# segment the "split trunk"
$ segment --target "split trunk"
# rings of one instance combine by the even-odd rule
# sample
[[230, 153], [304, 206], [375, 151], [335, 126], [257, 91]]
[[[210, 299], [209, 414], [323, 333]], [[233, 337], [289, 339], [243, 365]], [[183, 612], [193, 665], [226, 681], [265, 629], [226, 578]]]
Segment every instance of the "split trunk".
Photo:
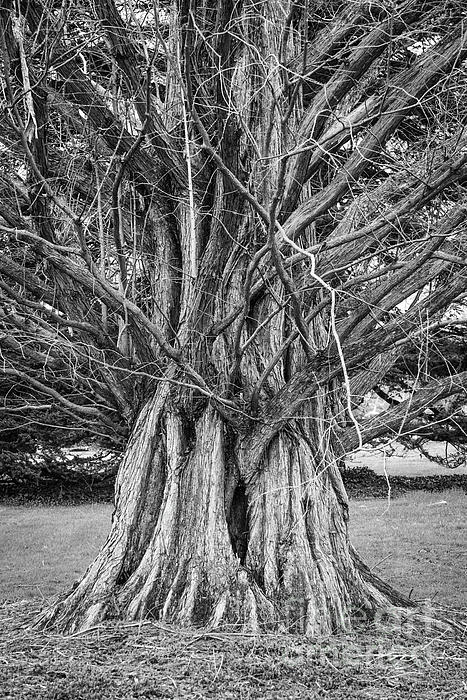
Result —
[[[348, 504], [331, 443], [322, 435], [318, 445], [316, 427], [295, 422], [280, 432], [269, 445], [253, 478], [247, 483], [243, 478], [242, 462], [248, 449], [208, 402], [197, 408], [197, 415], [188, 416], [174, 401], [166, 385], [162, 384], [140, 413], [118, 475], [116, 487], [116, 505], [108, 539], [80, 582], [43, 616], [43, 623], [69, 632], [90, 627], [111, 616], [136, 621], [148, 616], [176, 624], [234, 628], [253, 631], [272, 630], [313, 635], [349, 629], [354, 616], [372, 619], [379, 612], [407, 602], [369, 571], [351, 546], [348, 534]], [[313, 402], [323, 408], [323, 399]]]

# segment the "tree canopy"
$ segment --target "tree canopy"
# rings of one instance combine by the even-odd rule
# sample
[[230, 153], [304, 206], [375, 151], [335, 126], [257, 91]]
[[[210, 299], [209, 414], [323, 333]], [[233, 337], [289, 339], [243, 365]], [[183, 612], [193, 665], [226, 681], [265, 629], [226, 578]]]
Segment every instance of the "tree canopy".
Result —
[[[465, 73], [463, 69], [462, 2], [434, 2], [380, 4], [374, 3], [278, 4], [266, 10], [264, 3], [225, 6], [98, 2], [87, 5], [30, 2], [19, 12], [4, 4], [2, 42], [5, 105], [2, 118], [2, 372], [3, 393], [7, 410], [25, 413], [51, 403], [70, 418], [118, 443], [130, 426], [146, 386], [166, 374], [166, 363], [175, 362], [182, 379], [229, 411], [243, 412], [249, 402], [233, 398], [243, 356], [254, 353], [258, 322], [248, 318], [252, 306], [271, 294], [277, 277], [285, 293], [261, 322], [270, 327], [286, 306], [286, 327], [280, 346], [259, 367], [249, 400], [267, 416], [267, 385], [298, 337], [313, 374], [307, 325], [331, 307], [348, 367], [369, 366], [369, 347], [374, 358], [395, 347], [423, 350], [427, 329], [464, 291], [463, 185], [465, 180]], [[213, 344], [226, 328], [236, 327], [228, 388], [208, 380], [183, 355], [176, 309], [195, 296], [208, 275], [216, 299], [223, 266], [241, 276], [242, 299], [224, 299], [220, 313], [208, 300], [196, 312], [203, 342]], [[342, 372], [333, 334], [325, 349], [335, 374]], [[301, 379], [283, 392], [305, 401], [307, 380]], [[352, 398], [378, 381], [381, 371], [351, 394]], [[267, 24], [260, 31], [255, 13]], [[188, 203], [179, 200], [188, 187]]]
[[[450, 324], [459, 328], [466, 288], [466, 177], [467, 173], [465, 8], [462, 0], [329, 1], [325, 2], [85, 0], [81, 3], [21, 0], [16, 4], [4, 1], [0, 11], [4, 108], [1, 116], [0, 297], [3, 409], [23, 416], [53, 405], [74, 428], [96, 432], [106, 444], [127, 445], [117, 484], [117, 514], [107, 548], [54, 618], [90, 623], [110, 609], [103, 600], [113, 586], [123, 586], [119, 604], [133, 617], [155, 607], [170, 619], [219, 621], [242, 595], [242, 615], [250, 621], [272, 619], [271, 602], [288, 598], [291, 580], [300, 580], [307, 630], [345, 627], [352, 594], [343, 592], [350, 579], [371, 608], [390, 595], [348, 548], [345, 496], [335, 462], [360, 445], [383, 436], [392, 438], [426, 430], [438, 417], [426, 409], [452, 400], [464, 402], [467, 373], [464, 361], [425, 362], [427, 343]], [[354, 411], [369, 390], [393, 382], [402, 361], [412, 377], [409, 394], [375, 418], [359, 422]], [[206, 526], [196, 543], [179, 534], [185, 521]], [[285, 522], [296, 522], [293, 546], [284, 553]], [[162, 530], [172, 544], [171, 565], [162, 557]], [[181, 554], [196, 550], [197, 566]], [[111, 549], [120, 536], [124, 541], [117, 556]], [[201, 589], [216, 591], [204, 605]], [[319, 550], [327, 553], [329, 570], [320, 561]], [[225, 570], [208, 567], [218, 557]], [[320, 582], [305, 572], [320, 570]]]

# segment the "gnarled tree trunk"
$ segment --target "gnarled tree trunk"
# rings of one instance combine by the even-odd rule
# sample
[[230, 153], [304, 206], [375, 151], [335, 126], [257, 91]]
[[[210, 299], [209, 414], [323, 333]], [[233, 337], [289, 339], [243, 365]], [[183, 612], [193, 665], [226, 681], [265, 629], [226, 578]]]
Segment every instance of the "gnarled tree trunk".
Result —
[[[0, 44], [9, 121], [1, 132], [7, 174], [17, 170], [18, 153], [29, 176], [22, 186], [0, 183], [7, 195], [0, 233], [9, 254], [0, 258], [2, 372], [18, 402], [45, 394], [68, 416], [92, 417], [94, 431], [130, 435], [117, 480], [115, 510], [108, 540], [77, 586], [42, 615], [42, 623], [68, 631], [90, 626], [110, 615], [135, 620], [148, 615], [177, 623], [300, 631], [309, 634], [348, 629], [354, 614], [374, 615], [378, 610], [409, 603], [374, 576], [361, 561], [348, 540], [348, 503], [336, 463], [359, 442], [413, 426], [429, 402], [466, 389], [466, 372], [420, 388], [418, 372], [409, 401], [389, 409], [379, 423], [358, 425], [352, 409], [385, 375], [409, 342], [420, 343], [450, 305], [465, 299], [466, 139], [462, 109], [467, 51], [461, 3], [364, 2], [293, 2], [289, 0], [179, 0], [141, 5], [103, 0], [65, 7], [40, 0], [21, 0], [0, 6]], [[38, 274], [25, 274], [19, 263], [27, 246]], [[13, 206], [24, 189], [32, 206], [28, 214]], [[34, 314], [38, 333], [31, 339], [30, 314]], [[81, 41], [91, 27], [93, 42]]]
[[199, 416], [186, 417], [166, 390], [159, 390], [141, 412], [119, 471], [116, 488], [116, 506], [108, 539], [80, 582], [51, 609], [43, 614], [41, 622], [68, 631], [89, 627], [110, 616], [133, 620], [151, 616], [164, 621], [191, 625], [230, 626], [241, 629], [294, 631], [311, 635], [349, 629], [354, 614], [372, 617], [377, 611], [408, 602], [368, 572], [355, 555], [348, 538], [348, 502], [330, 442], [313, 443], [301, 428], [294, 425], [283, 430], [270, 442], [255, 479], [245, 484], [239, 459], [238, 438], [208, 402], [199, 411]]

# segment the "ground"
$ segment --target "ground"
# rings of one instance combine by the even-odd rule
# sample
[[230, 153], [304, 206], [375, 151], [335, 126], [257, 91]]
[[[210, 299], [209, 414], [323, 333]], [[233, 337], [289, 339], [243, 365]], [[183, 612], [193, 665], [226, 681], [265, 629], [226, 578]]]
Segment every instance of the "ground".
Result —
[[0, 609], [0, 697], [4, 700], [127, 700], [146, 698], [171, 698], [231, 700], [267, 699], [272, 700], [393, 700], [400, 698], [423, 700], [463, 700], [467, 695], [466, 637], [462, 632], [449, 633], [427, 627], [414, 629], [410, 622], [401, 625], [373, 624], [350, 634], [308, 642], [298, 637], [265, 636], [260, 638], [231, 634], [172, 629], [158, 624], [106, 625], [87, 633], [66, 638], [36, 632], [27, 626], [35, 611], [33, 604], [15, 603]]
[[[467, 598], [467, 585], [465, 573], [467, 566], [467, 523], [465, 519], [466, 494], [458, 488], [434, 492], [412, 491], [393, 499], [352, 499], [350, 524], [353, 541], [364, 558], [383, 578], [415, 600], [430, 598], [447, 605], [464, 606]], [[42, 599], [61, 592], [79, 578], [103, 542], [109, 528], [112, 505], [96, 503], [71, 506], [33, 507], [0, 505], [0, 562], [0, 600]]]
[[[353, 633], [310, 641], [291, 636], [253, 636], [173, 628], [155, 623], [127, 625], [121, 623], [103, 624], [85, 634], [64, 637], [35, 631], [30, 624], [46, 599], [69, 585], [80, 575], [106, 537], [112, 506], [101, 502], [68, 506], [0, 504], [0, 602], [0, 665], [0, 699], [7, 700], [130, 700], [138, 698], [182, 698], [228, 700], [260, 699], [335, 700], [464, 700], [467, 696], [467, 616], [466, 605], [467, 525], [465, 521], [465, 489], [425, 491], [405, 490], [404, 482], [391, 481], [393, 491], [381, 491], [383, 481], [374, 481], [369, 493], [380, 492], [385, 498], [351, 499], [351, 524], [353, 540], [371, 567], [413, 599], [432, 598], [424, 605], [427, 615], [435, 613], [454, 622], [454, 628], [435, 627], [428, 616], [422, 625], [412, 619], [359, 623]], [[416, 461], [414, 467], [423, 472], [423, 465]]]
[[[365, 466], [380, 475], [384, 474], [385, 470], [390, 477], [406, 476], [415, 477], [445, 476], [450, 474], [454, 476], [467, 476], [467, 463], [451, 470], [422, 456], [418, 450], [408, 450], [396, 443], [391, 449], [382, 447], [378, 449], [369, 448], [353, 453], [346, 462], [351, 467]], [[445, 443], [428, 442], [426, 446], [430, 453], [439, 457], [444, 457], [446, 453]], [[454, 449], [450, 446], [448, 450], [448, 454], [456, 453]]]
[[351, 501], [350, 529], [352, 538], [363, 558], [376, 573], [415, 600], [429, 598], [447, 605], [462, 607], [467, 606], [467, 523], [465, 517], [467, 497], [465, 492], [457, 489], [433, 492], [415, 491], [390, 500], [372, 499]]

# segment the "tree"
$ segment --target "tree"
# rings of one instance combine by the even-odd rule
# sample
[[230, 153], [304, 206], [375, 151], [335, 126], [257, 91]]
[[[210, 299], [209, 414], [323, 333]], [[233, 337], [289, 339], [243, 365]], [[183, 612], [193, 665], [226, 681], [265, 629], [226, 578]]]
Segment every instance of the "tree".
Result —
[[107, 455], [108, 469], [102, 470], [102, 455], [80, 457], [69, 451], [83, 435], [61, 428], [53, 423], [59, 418], [62, 423], [63, 417], [51, 412], [38, 411], [36, 416], [33, 411], [21, 420], [21, 414], [10, 414], [3, 418], [0, 436], [0, 482], [2, 486], [12, 484], [35, 487], [40, 485], [68, 482], [75, 483], [86, 477], [92, 479], [95, 472], [95, 480], [115, 474], [115, 456]]
[[116, 506], [108, 540], [79, 583], [43, 616], [42, 622], [67, 631], [89, 626], [113, 614], [134, 620], [150, 614], [174, 622], [295, 630], [308, 634], [349, 628], [353, 616], [411, 604], [372, 573], [348, 541], [348, 500], [336, 465], [344, 455], [371, 439], [407, 433], [429, 405], [465, 392], [466, 370], [431, 380], [421, 375], [410, 397], [375, 419], [357, 423], [353, 410], [414, 342], [422, 346], [427, 334], [465, 294], [465, 188], [467, 169], [465, 122], [465, 15], [462, 2], [293, 2], [271, 0], [163, 2], [98, 0], [74, 4], [32, 0], [1, 5], [5, 107], [2, 138], [2, 372], [15, 388], [18, 411], [45, 398], [78, 424], [127, 444], [116, 482]]
[[[424, 382], [434, 378], [441, 380], [466, 370], [467, 342], [465, 323], [465, 308], [453, 308], [454, 314], [451, 319], [444, 321], [433, 327], [425, 337], [422, 345], [419, 341], [406, 344], [404, 355], [393, 365], [379, 386], [374, 387], [373, 392], [390, 405], [395, 406], [410, 395], [422, 376]], [[454, 468], [465, 464], [467, 455], [467, 407], [464, 394], [459, 392], [424, 410], [417, 420], [411, 422], [411, 433], [400, 436], [399, 442], [409, 449], [416, 449], [426, 458], [445, 467]], [[439, 443], [444, 443], [444, 454], [440, 454]]]

